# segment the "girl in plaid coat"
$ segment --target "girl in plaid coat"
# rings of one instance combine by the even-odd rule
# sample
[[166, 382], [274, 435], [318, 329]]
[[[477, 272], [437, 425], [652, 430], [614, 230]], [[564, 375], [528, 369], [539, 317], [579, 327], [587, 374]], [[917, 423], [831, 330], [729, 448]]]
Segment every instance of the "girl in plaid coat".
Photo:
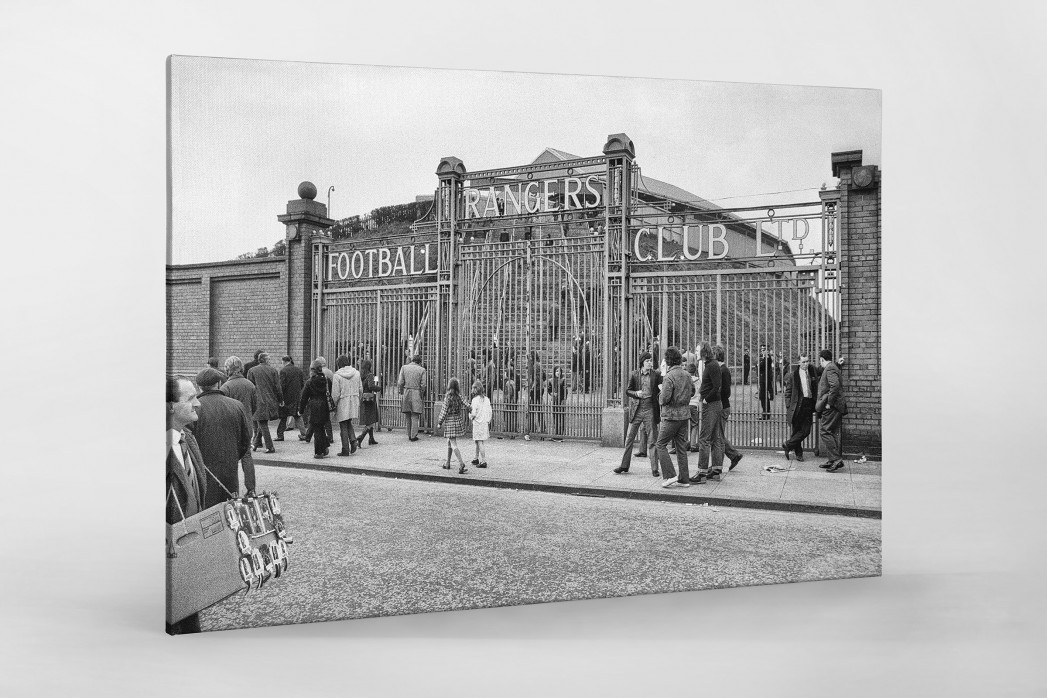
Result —
[[448, 382], [445, 398], [437, 424], [437, 429], [446, 422], [444, 433], [448, 441], [447, 461], [443, 468], [450, 469], [452, 451], [460, 463], [459, 475], [468, 472], [457, 445], [457, 437], [466, 434], [466, 419], [469, 408], [461, 399], [459, 380], [453, 376]]

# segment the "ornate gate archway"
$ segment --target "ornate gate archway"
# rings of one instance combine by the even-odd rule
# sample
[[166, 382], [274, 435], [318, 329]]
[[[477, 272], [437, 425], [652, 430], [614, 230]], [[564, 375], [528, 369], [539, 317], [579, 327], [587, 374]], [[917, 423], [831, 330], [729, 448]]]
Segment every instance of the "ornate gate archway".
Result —
[[[533, 438], [600, 438], [604, 399], [602, 394], [603, 312], [604, 242], [600, 236], [591, 236], [464, 245], [459, 250], [461, 265], [458, 302], [460, 312], [455, 341], [454, 373], [462, 379], [464, 392], [474, 380], [482, 380], [494, 407], [493, 433], [510, 436], [529, 435]], [[559, 380], [565, 382], [566, 399], [561, 403], [558, 397]], [[505, 389], [510, 378], [516, 389]]]

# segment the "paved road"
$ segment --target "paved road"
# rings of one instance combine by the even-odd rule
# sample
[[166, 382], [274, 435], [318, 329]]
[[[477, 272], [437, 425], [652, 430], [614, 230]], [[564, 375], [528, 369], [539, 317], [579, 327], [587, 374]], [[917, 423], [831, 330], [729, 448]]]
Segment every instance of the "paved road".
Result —
[[635, 501], [472, 487], [260, 466], [259, 488], [278, 490], [294, 545], [288, 575], [247, 596], [237, 595], [202, 613], [202, 628], [210, 630], [553, 601], [873, 575], [880, 574], [880, 521], [848, 517], [725, 509], [672, 503]]

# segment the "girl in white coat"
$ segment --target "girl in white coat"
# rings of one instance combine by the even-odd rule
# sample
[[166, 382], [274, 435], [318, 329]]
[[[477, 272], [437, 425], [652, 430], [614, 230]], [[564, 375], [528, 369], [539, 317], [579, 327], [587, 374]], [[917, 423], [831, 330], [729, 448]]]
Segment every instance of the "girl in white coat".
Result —
[[473, 383], [471, 394], [471, 414], [473, 437], [476, 447], [476, 457], [471, 463], [479, 468], [486, 468], [487, 464], [484, 443], [489, 437], [489, 427], [493, 414], [491, 403], [485, 392], [482, 382], [478, 380]]

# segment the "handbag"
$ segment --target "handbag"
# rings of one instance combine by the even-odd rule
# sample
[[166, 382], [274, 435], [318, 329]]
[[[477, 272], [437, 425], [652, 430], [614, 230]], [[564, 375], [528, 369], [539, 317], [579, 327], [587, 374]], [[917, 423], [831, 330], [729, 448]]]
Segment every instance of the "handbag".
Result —
[[337, 403], [333, 399], [330, 392], [330, 390], [328, 387], [326, 395], [328, 406], [329, 411], [337, 411]]
[[361, 394], [361, 402], [374, 402], [376, 399], [376, 393], [370, 392], [365, 392]]

